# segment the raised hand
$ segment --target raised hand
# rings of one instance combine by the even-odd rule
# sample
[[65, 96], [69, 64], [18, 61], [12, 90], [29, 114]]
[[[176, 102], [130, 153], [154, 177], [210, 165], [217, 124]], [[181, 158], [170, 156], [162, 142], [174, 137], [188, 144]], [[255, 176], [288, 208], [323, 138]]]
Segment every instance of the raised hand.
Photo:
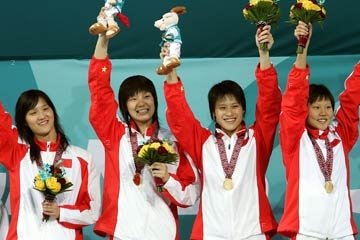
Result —
[[267, 49], [270, 50], [274, 43], [274, 41], [273, 37], [271, 33], [271, 27], [270, 25], [266, 25], [262, 28], [258, 28], [255, 35], [256, 46], [258, 47], [259, 51], [263, 51], [260, 46], [262, 44], [267, 43]]

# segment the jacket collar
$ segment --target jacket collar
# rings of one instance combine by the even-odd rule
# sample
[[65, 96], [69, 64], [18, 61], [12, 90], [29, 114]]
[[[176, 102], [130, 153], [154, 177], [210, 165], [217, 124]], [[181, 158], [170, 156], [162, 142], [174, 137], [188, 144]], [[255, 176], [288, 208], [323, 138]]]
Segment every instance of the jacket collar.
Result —
[[55, 142], [45, 141], [41, 141], [36, 138], [34, 138], [35, 143], [38, 145], [41, 151], [48, 151], [46, 150], [52, 151], [56, 151], [58, 148], [60, 144], [60, 135], [58, 134]]
[[[146, 136], [151, 136], [155, 135], [153, 134], [157, 132], [159, 127], [158, 128], [158, 123], [159, 122], [155, 121], [145, 130], [147, 131], [143, 134]], [[135, 131], [139, 133], [140, 133], [140, 132], [137, 125], [136, 125], [135, 121], [131, 119], [130, 122], [130, 128]]]

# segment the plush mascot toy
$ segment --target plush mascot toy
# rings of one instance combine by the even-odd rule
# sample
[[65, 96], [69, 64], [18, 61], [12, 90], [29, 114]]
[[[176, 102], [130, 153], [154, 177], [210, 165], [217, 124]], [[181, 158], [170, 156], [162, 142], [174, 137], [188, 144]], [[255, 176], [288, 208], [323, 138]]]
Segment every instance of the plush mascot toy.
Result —
[[163, 47], [166, 44], [169, 48], [169, 54], [163, 58], [162, 63], [156, 70], [157, 74], [161, 75], [165, 75], [171, 72], [173, 68], [177, 67], [181, 64], [180, 59], [181, 46], [182, 42], [181, 37], [180, 30], [177, 26], [179, 19], [178, 15], [186, 13], [186, 8], [182, 6], [172, 8], [169, 13], [168, 12], [163, 15], [161, 19], [155, 21], [154, 26], [164, 32], [162, 35], [162, 40], [159, 47]]
[[120, 30], [120, 29], [116, 21], [115, 22], [115, 17], [117, 17], [125, 26], [129, 27], [129, 21], [127, 17], [123, 14], [122, 13], [122, 9], [125, 3], [125, 0], [105, 0], [105, 4], [102, 8], [97, 18], [97, 22], [91, 25], [89, 29], [89, 32], [94, 35], [105, 33], [105, 34], [107, 38], [111, 38], [118, 34]]

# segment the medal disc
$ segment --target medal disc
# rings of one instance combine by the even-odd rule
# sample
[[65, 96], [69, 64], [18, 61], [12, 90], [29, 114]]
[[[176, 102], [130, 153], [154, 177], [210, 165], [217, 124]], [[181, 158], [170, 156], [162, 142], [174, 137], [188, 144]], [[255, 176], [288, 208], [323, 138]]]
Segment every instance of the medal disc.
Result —
[[334, 187], [331, 181], [327, 181], [326, 180], [325, 185], [324, 187], [327, 193], [331, 193], [332, 192]]
[[133, 181], [135, 185], [139, 186], [141, 183], [141, 175], [138, 173], [136, 173], [133, 178]]
[[231, 190], [233, 188], [233, 184], [232, 179], [228, 178], [225, 178], [223, 185], [224, 189], [227, 190]]

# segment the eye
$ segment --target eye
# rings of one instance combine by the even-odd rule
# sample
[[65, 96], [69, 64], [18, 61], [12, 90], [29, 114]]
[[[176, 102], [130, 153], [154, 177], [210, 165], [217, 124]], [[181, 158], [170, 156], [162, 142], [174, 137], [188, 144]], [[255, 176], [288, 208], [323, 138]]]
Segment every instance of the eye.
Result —
[[32, 116], [36, 114], [38, 112], [34, 111], [29, 111], [28, 114]]

